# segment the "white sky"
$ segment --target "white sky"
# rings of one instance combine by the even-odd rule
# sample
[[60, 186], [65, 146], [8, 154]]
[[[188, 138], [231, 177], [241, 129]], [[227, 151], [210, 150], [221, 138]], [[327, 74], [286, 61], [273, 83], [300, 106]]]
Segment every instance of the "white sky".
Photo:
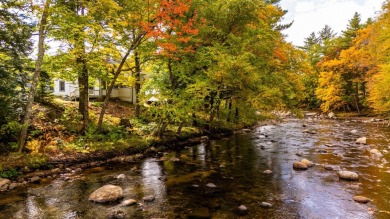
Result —
[[313, 31], [316, 33], [322, 29], [327, 24], [333, 29], [335, 33], [339, 33], [346, 28], [348, 21], [352, 18], [354, 13], [357, 12], [361, 14], [362, 22], [364, 22], [370, 17], [374, 18], [380, 10], [383, 0], [281, 0], [280, 4], [283, 9], [288, 11], [283, 20], [282, 23], [288, 23], [294, 20], [293, 25], [288, 29], [283, 31], [283, 33], [288, 35], [286, 39], [295, 45], [302, 46], [304, 39], [310, 35]]

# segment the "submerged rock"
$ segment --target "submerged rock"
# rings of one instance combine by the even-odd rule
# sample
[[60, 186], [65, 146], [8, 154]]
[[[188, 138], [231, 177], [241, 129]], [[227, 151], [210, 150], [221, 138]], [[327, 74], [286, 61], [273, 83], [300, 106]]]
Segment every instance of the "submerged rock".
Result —
[[367, 138], [365, 137], [360, 137], [362, 138], [358, 138], [355, 143], [360, 144], [367, 144]]
[[153, 202], [155, 199], [156, 198], [152, 195], [144, 197], [143, 196], [143, 201], [146, 202]]
[[112, 185], [106, 185], [96, 190], [90, 195], [88, 200], [91, 201], [100, 203], [111, 202], [115, 201], [123, 197], [123, 191], [121, 187]]
[[360, 196], [354, 196], [353, 199], [354, 201], [360, 203], [365, 203], [363, 204], [370, 202], [370, 199], [366, 198], [368, 197]]
[[303, 159], [299, 162], [306, 164], [308, 168], [309, 167], [313, 167], [314, 165], [314, 163], [313, 162], [306, 159]]
[[369, 151], [371, 155], [377, 158], [379, 158], [383, 156], [383, 155], [379, 150], [375, 149], [372, 149]]
[[347, 180], [355, 181], [359, 180], [359, 177], [357, 173], [350, 171], [339, 171], [338, 174], [340, 179]]
[[350, 132], [351, 134], [355, 134], [359, 132], [356, 130], [351, 130]]
[[126, 217], [126, 216], [125, 212], [124, 212], [120, 210], [116, 210], [111, 212], [110, 212], [107, 217], [107, 218], [112, 219], [122, 219]]
[[190, 219], [207, 219], [211, 217], [210, 213], [208, 208], [196, 208], [198, 209], [194, 209], [191, 213], [188, 214], [187, 218]]
[[324, 169], [330, 171], [334, 169], [333, 167], [329, 166], [324, 166]]
[[308, 168], [307, 164], [300, 162], [294, 162], [293, 165], [293, 169], [298, 170], [307, 170]]
[[303, 153], [302, 152], [298, 152], [294, 155], [301, 157], [303, 156]]

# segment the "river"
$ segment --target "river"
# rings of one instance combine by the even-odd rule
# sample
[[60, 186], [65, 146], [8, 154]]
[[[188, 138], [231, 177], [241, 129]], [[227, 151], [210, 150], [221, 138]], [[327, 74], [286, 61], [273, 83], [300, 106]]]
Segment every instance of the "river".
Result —
[[[390, 128], [374, 123], [366, 123], [361, 120], [342, 120], [288, 119], [284, 123], [260, 126], [248, 133], [235, 135], [225, 139], [215, 140], [164, 154], [163, 158], [157, 157], [147, 158], [138, 163], [109, 165], [87, 169], [81, 172], [62, 176], [33, 185], [0, 194], [0, 218], [106, 218], [115, 211], [125, 214], [125, 218], [195, 218], [206, 217], [226, 219], [233, 218], [341, 218], [361, 219], [368, 218], [390, 218], [390, 152]], [[98, 188], [107, 184], [119, 185], [124, 191], [124, 198], [138, 200], [138, 205], [122, 207], [119, 203], [97, 204], [88, 201], [89, 195]], [[315, 166], [305, 171], [295, 171], [292, 167], [293, 162], [298, 161], [304, 158], [314, 161]], [[337, 173], [340, 169], [358, 172], [360, 179], [356, 182], [340, 180]], [[351, 199], [356, 195], [362, 195], [372, 200], [367, 204], [358, 204]], [[363, 136], [367, 136], [367, 145], [356, 144], [354, 140]], [[142, 198], [149, 195], [156, 197], [153, 202], [143, 202]], [[384, 156], [371, 154], [369, 149], [378, 149]], [[247, 208], [246, 214], [237, 210], [242, 204]], [[126, 179], [117, 179], [119, 174], [124, 174]], [[271, 174], [264, 173], [265, 170], [272, 170]], [[358, 132], [351, 133], [352, 129]]]

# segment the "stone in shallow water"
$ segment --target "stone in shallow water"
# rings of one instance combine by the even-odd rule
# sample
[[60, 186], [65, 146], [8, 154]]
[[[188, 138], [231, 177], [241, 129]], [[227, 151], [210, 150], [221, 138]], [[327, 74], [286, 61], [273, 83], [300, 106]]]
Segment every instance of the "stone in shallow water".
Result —
[[294, 162], [293, 165], [293, 169], [298, 170], [307, 170], [308, 168], [308, 167], [305, 163], [299, 162]]
[[330, 171], [334, 169], [333, 167], [329, 166], [324, 166], [324, 169]]
[[274, 173], [270, 170], [266, 170], [262, 173], [267, 174], [269, 174], [267, 175]]
[[360, 137], [362, 138], [358, 138], [355, 143], [360, 144], [367, 144], [367, 138], [365, 137]]
[[207, 187], [212, 188], [216, 188], [217, 186], [216, 185], [212, 183], [210, 183], [206, 184]]
[[248, 208], [246, 206], [242, 205], [238, 207], [237, 212], [238, 214], [242, 216], [248, 214]]
[[39, 183], [41, 178], [39, 176], [35, 176], [31, 178], [30, 181], [32, 183]]
[[306, 164], [308, 168], [309, 167], [313, 167], [314, 165], [314, 163], [306, 159], [303, 159], [299, 162]]
[[121, 206], [129, 206], [134, 205], [138, 202], [136, 200], [132, 199], [126, 199], [128, 200], [124, 200], [121, 204]]
[[152, 195], [148, 196], [147, 196], [143, 198], [143, 201], [146, 202], [153, 202], [155, 199], [156, 198]]
[[302, 152], [298, 152], [294, 155], [301, 157], [303, 156], [303, 153]]
[[126, 216], [125, 212], [124, 212], [120, 210], [116, 210], [114, 211], [113, 211], [108, 214], [108, 218], [111, 219], [122, 219], [126, 217]]
[[261, 201], [260, 206], [264, 208], [270, 208], [274, 206], [270, 203], [266, 202], [262, 202]]
[[106, 185], [96, 190], [90, 195], [88, 200], [91, 201], [100, 203], [111, 202], [115, 201], [123, 197], [123, 191], [121, 187], [112, 185]]
[[351, 130], [351, 133], [354, 134], [358, 133], [358, 131], [356, 130]]
[[10, 183], [11, 183], [9, 179], [1, 179], [0, 177], [0, 191], [6, 191], [8, 188]]
[[365, 203], [363, 204], [370, 202], [370, 199], [366, 198], [368, 197], [360, 196], [354, 196], [353, 199], [354, 201], [360, 203]]
[[123, 174], [118, 175], [116, 178], [119, 179], [125, 179], [127, 177]]
[[339, 171], [338, 174], [339, 174], [339, 178], [344, 180], [348, 180], [355, 181], [359, 180], [359, 177], [357, 173], [350, 171]]

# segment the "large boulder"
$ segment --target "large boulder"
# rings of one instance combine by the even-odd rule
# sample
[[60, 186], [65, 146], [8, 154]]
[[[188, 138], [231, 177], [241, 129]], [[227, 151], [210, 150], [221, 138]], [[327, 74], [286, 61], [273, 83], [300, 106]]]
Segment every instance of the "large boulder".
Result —
[[344, 180], [348, 180], [355, 181], [359, 180], [359, 177], [357, 173], [350, 171], [339, 171], [338, 174], [339, 174], [339, 178]]
[[115, 201], [123, 197], [123, 191], [121, 187], [112, 185], [106, 185], [96, 190], [90, 195], [88, 200], [91, 201], [100, 203], [111, 202]]

